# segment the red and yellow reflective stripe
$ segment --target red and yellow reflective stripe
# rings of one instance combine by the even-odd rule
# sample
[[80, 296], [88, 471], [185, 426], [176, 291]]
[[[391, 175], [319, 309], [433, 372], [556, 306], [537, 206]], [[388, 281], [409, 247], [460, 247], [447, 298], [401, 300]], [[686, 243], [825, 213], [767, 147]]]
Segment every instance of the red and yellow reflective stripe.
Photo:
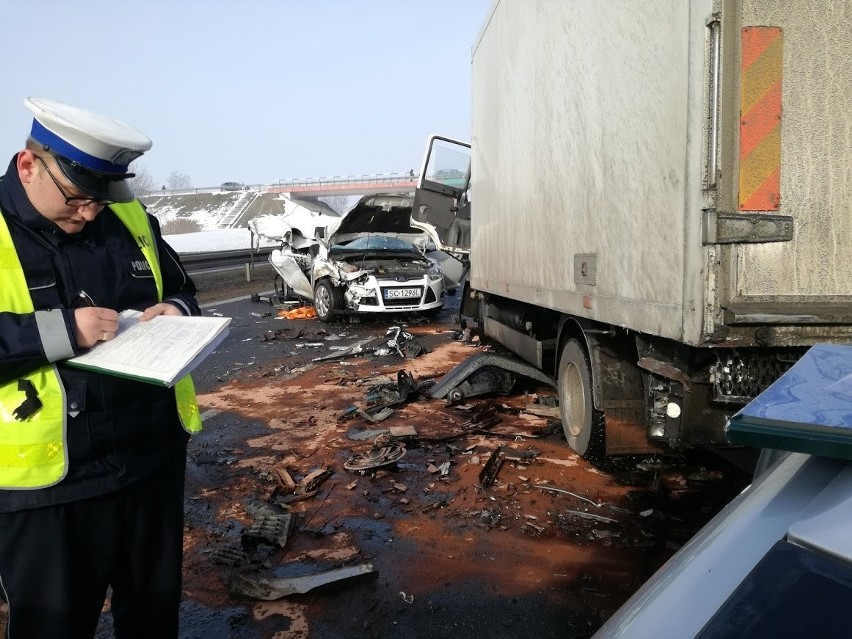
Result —
[[781, 126], [782, 101], [783, 35], [780, 27], [753, 26], [743, 28], [741, 36], [742, 44], [739, 176], [739, 209], [745, 211], [778, 210], [780, 205]]

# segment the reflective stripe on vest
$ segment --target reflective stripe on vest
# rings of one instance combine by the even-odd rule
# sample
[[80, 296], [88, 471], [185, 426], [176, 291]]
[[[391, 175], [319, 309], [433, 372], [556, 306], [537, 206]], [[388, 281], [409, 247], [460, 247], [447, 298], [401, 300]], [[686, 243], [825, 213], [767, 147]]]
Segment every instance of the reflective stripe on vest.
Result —
[[[111, 204], [110, 208], [128, 229], [151, 267], [157, 290], [157, 301], [161, 303], [163, 294], [163, 285], [159, 257], [147, 214], [139, 202], [136, 200], [130, 203], [120, 204]], [[190, 433], [199, 432], [202, 428], [202, 424], [193, 382], [189, 374], [175, 384], [176, 401], [179, 417], [184, 429]]]
[[[0, 487], [7, 489], [41, 488], [55, 484], [63, 479], [67, 471], [65, 392], [55, 366], [46, 365], [22, 377], [0, 385]], [[22, 314], [33, 313], [34, 309], [22, 267], [4, 217], [0, 215], [0, 311]], [[19, 389], [19, 381], [30, 382], [43, 406], [21, 422], [13, 414], [26, 398], [25, 392]]]

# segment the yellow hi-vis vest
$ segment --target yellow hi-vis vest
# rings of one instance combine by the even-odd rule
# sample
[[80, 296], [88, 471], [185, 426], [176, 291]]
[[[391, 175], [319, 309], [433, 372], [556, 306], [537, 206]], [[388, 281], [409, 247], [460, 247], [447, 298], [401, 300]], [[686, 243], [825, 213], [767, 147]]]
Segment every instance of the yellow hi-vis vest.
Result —
[[[0, 489], [26, 489], [43, 488], [56, 484], [66, 476], [68, 464], [66, 440], [67, 414], [65, 392], [55, 365], [46, 365], [20, 378], [0, 384]], [[22, 314], [33, 313], [34, 308], [21, 264], [4, 217], [0, 217], [0, 311]], [[152, 232], [144, 208], [137, 202], [110, 206], [131, 233], [151, 266], [157, 287], [158, 301], [162, 301], [162, 276]], [[201, 421], [192, 380], [188, 375], [174, 385], [179, 416], [185, 430], [192, 433], [201, 430]], [[39, 409], [21, 422], [13, 414], [26, 398], [20, 382], [29, 382], [42, 405]]]
[[[151, 267], [156, 283], [158, 303], [162, 301], [163, 289], [162, 276], [157, 248], [147, 214], [137, 199], [129, 203], [119, 204], [111, 204], [110, 208], [128, 229]], [[190, 433], [195, 433], [203, 429], [193, 382], [190, 376], [186, 375], [174, 385], [176, 396], [177, 410], [184, 429]]]

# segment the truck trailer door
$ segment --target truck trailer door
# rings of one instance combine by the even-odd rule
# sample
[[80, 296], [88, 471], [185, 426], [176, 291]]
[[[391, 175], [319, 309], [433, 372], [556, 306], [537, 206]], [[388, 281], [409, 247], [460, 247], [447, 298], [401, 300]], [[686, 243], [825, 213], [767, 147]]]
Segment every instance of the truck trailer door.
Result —
[[775, 235], [754, 237], [755, 233], [729, 238], [730, 244], [721, 248], [720, 306], [725, 310], [725, 324], [754, 332], [758, 326], [768, 337], [763, 344], [784, 346], [849, 339], [852, 284], [852, 260], [848, 260], [852, 231], [849, 216], [852, 193], [852, 158], [850, 92], [852, 85], [852, 48], [844, 44], [848, 39], [849, 3], [796, 3], [795, 11], [783, 3], [766, 0], [743, 0], [729, 12], [724, 36], [738, 53], [725, 58], [730, 84], [722, 87], [732, 99], [722, 101], [722, 140], [726, 123], [731, 123], [726, 139], [739, 141], [722, 154], [720, 208], [750, 223], [749, 229], [771, 228]]

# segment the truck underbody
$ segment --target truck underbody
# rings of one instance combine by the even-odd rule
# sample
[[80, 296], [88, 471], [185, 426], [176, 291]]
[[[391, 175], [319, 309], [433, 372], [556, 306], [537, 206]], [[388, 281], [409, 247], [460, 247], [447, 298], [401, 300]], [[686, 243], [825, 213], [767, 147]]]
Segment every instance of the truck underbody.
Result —
[[496, 341], [554, 379], [559, 391], [562, 422], [569, 445], [580, 455], [641, 453], [704, 446], [722, 447], [730, 445], [724, 433], [727, 419], [773, 382], [802, 356], [807, 347], [735, 347], [725, 343], [694, 346], [475, 291], [466, 294], [462, 313], [478, 320], [482, 334]]

